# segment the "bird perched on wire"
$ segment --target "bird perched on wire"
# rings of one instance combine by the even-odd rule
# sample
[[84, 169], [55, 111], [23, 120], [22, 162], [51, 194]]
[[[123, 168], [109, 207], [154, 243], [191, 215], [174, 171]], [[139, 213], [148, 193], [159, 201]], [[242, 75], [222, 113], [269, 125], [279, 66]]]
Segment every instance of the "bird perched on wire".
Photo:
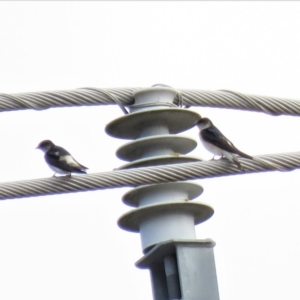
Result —
[[196, 124], [200, 130], [199, 135], [201, 141], [204, 147], [209, 151], [215, 155], [222, 156], [220, 157], [225, 157], [232, 162], [236, 164], [236, 166], [242, 171], [242, 167], [238, 159], [237, 155], [249, 159], [253, 159], [253, 157], [249, 155], [242, 152], [235, 147], [231, 141], [226, 138], [216, 126], [214, 126], [211, 120], [207, 118], [201, 118]]
[[242, 166], [238, 159], [238, 155], [244, 158], [250, 159], [257, 162], [265, 167], [265, 168], [278, 170], [285, 171], [285, 169], [279, 165], [275, 163], [270, 162], [258, 157], [253, 157], [249, 155], [244, 153], [235, 147], [231, 141], [226, 138], [216, 126], [214, 126], [211, 120], [207, 118], [201, 118], [195, 125], [200, 129], [199, 136], [202, 143], [205, 148], [209, 151], [215, 155], [221, 156], [221, 158], [225, 157], [232, 162], [235, 163], [240, 170], [243, 170]]
[[54, 178], [56, 173], [60, 174], [64, 174], [71, 177], [71, 173], [82, 173], [86, 174], [86, 171], [88, 168], [80, 164], [72, 157], [70, 153], [63, 148], [55, 145], [52, 141], [48, 140], [43, 140], [45, 141], [40, 142], [36, 149], [40, 149], [45, 153], [44, 158], [50, 168], [55, 172], [53, 176]]

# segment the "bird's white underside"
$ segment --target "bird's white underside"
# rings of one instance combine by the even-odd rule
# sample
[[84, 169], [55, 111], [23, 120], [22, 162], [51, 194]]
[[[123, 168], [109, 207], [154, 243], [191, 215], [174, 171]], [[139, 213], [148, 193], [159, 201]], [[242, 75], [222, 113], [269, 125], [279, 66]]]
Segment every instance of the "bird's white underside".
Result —
[[58, 168], [50, 164], [48, 164], [48, 165], [52, 171], [56, 172], [54, 173], [63, 174], [70, 174], [70, 172], [65, 171]]

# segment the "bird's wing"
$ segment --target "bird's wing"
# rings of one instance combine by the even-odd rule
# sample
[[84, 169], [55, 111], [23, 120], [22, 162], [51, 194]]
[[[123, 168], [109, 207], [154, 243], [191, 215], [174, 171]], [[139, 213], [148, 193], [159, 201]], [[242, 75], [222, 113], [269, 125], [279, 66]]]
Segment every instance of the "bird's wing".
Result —
[[204, 141], [208, 142], [221, 149], [228, 152], [237, 154], [245, 158], [252, 159], [253, 159], [251, 156], [241, 151], [234, 146], [232, 142], [225, 137], [215, 126], [211, 126], [211, 127], [201, 131], [201, 135]]
[[71, 166], [77, 169], [80, 169], [87, 170], [88, 168], [84, 166], [79, 163], [69, 154], [69, 155], [62, 156], [60, 159], [61, 162], [66, 163]]
[[233, 144], [233, 143], [224, 136], [215, 126], [212, 126], [208, 128], [201, 131], [201, 135], [204, 141], [205, 141], [214, 145], [221, 149], [232, 153], [237, 153], [235, 152], [239, 151]]
[[70, 155], [70, 153], [68, 151], [61, 147], [57, 146], [56, 146], [52, 148], [47, 151], [47, 154], [55, 159], [59, 159], [61, 156]]
[[87, 169], [87, 168], [80, 164], [72, 157], [70, 153], [63, 148], [61, 147], [56, 146], [55, 148], [51, 149], [45, 154], [45, 158], [46, 162], [56, 167], [65, 171], [70, 172], [78, 171], [80, 172]]
[[53, 165], [53, 166], [66, 171], [69, 172], [71, 172], [73, 168], [66, 162], [61, 161], [61, 155], [64, 155], [67, 151], [63, 149], [64, 151], [60, 150], [62, 149], [55, 148], [53, 149], [51, 149], [45, 153], [45, 159], [48, 164]]
[[82, 165], [76, 161], [68, 151], [61, 147], [57, 147], [59, 146], [56, 147], [60, 155], [60, 162], [66, 163], [71, 166], [77, 169], [80, 169], [87, 170], [88, 168]]
[[58, 162], [62, 154], [63, 156], [65, 153], [63, 154], [61, 150], [57, 148], [53, 148], [55, 149], [51, 149], [46, 152], [47, 156], [46, 154], [46, 157], [50, 157], [53, 161], [57, 161]]

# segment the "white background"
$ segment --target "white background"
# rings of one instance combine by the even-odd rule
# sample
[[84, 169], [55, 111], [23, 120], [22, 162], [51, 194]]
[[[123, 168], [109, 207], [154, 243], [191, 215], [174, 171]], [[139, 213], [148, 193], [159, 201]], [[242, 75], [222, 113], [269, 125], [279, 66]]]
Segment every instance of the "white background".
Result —
[[[0, 93], [15, 93], [51, 90], [65, 90], [83, 87], [147, 87], [159, 82], [178, 88], [210, 90], [229, 89], [243, 93], [300, 99], [300, 17], [300, 2], [163, 2], [52, 2], [0, 2]], [[116, 223], [120, 215], [130, 209], [120, 201], [127, 188], [102, 191], [4, 201], [0, 201], [0, 299], [36, 300], [55, 299], [152, 300], [149, 272], [136, 269], [134, 264], [142, 255], [139, 235], [122, 231]], [[215, 254], [220, 295], [222, 300], [299, 300], [300, 256], [299, 228], [300, 224], [299, 170], [285, 173], [274, 172], [195, 181], [204, 187], [204, 194], [198, 199], [213, 206], [215, 215], [205, 223], [196, 227], [198, 238], [211, 238], [216, 241]], [[0, 175], [1, 182], [48, 177], [53, 174], [44, 161], [42, 152], [34, 149], [41, 140], [48, 139], [70, 151], [79, 162], [89, 167], [89, 173], [108, 171], [125, 163], [115, 157], [116, 149], [127, 141], [110, 138], [104, 131], [106, 124], [123, 114], [117, 106], [100, 106], [85, 108], [69, 108], [32, 111], [5, 112], [0, 114], [0, 134], [1, 138]], [[238, 148], [251, 155], [300, 151], [299, 131], [300, 121], [297, 117], [273, 117], [260, 113], [192, 107], [191, 109], [211, 119]], [[191, 154], [209, 160], [212, 156], [199, 144]], [[197, 128], [184, 132], [197, 140]]]

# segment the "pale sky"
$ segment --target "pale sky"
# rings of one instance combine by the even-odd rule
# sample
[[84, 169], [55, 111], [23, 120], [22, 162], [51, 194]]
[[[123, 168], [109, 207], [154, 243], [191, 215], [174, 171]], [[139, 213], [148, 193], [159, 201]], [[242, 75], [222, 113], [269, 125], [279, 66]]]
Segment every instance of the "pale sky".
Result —
[[[7, 93], [64, 90], [86, 87], [108, 88], [119, 87], [147, 87], [159, 82], [177, 88], [208, 90], [228, 89], [244, 93], [296, 99], [300, 100], [300, 38], [300, 2], [294, 2], [38, 2], [0, 2], [0, 93]], [[4, 201], [0, 201], [0, 300], [151, 300], [152, 296], [149, 273], [134, 266], [135, 262], [143, 256], [139, 235], [121, 230], [117, 224], [118, 217], [131, 209], [121, 202], [122, 195], [130, 189], [118, 189]], [[300, 276], [300, 220], [299, 171], [282, 173], [276, 172], [196, 180], [205, 190], [198, 200], [211, 205], [215, 211], [214, 216], [203, 224], [196, 226], [197, 238], [210, 238], [216, 241], [215, 256], [220, 296], [221, 300], [300, 300], [299, 280]], [[51, 109], [40, 112], [32, 110], [0, 113], [1, 150], [1, 182], [49, 177], [53, 174], [44, 161], [42, 152], [34, 149], [41, 140], [48, 139], [65, 148], [92, 173], [111, 170], [126, 163], [116, 158], [115, 151], [128, 141], [115, 139], [106, 135], [104, 131], [106, 124], [123, 115], [117, 106]], [[254, 155], [299, 151], [299, 118], [286, 116], [272, 117], [265, 114], [232, 110], [190, 107], [190, 109], [212, 119], [216, 126], [243, 152]], [[198, 141], [197, 128], [181, 133], [197, 140], [198, 146], [190, 155], [210, 160], [211, 156]]]

